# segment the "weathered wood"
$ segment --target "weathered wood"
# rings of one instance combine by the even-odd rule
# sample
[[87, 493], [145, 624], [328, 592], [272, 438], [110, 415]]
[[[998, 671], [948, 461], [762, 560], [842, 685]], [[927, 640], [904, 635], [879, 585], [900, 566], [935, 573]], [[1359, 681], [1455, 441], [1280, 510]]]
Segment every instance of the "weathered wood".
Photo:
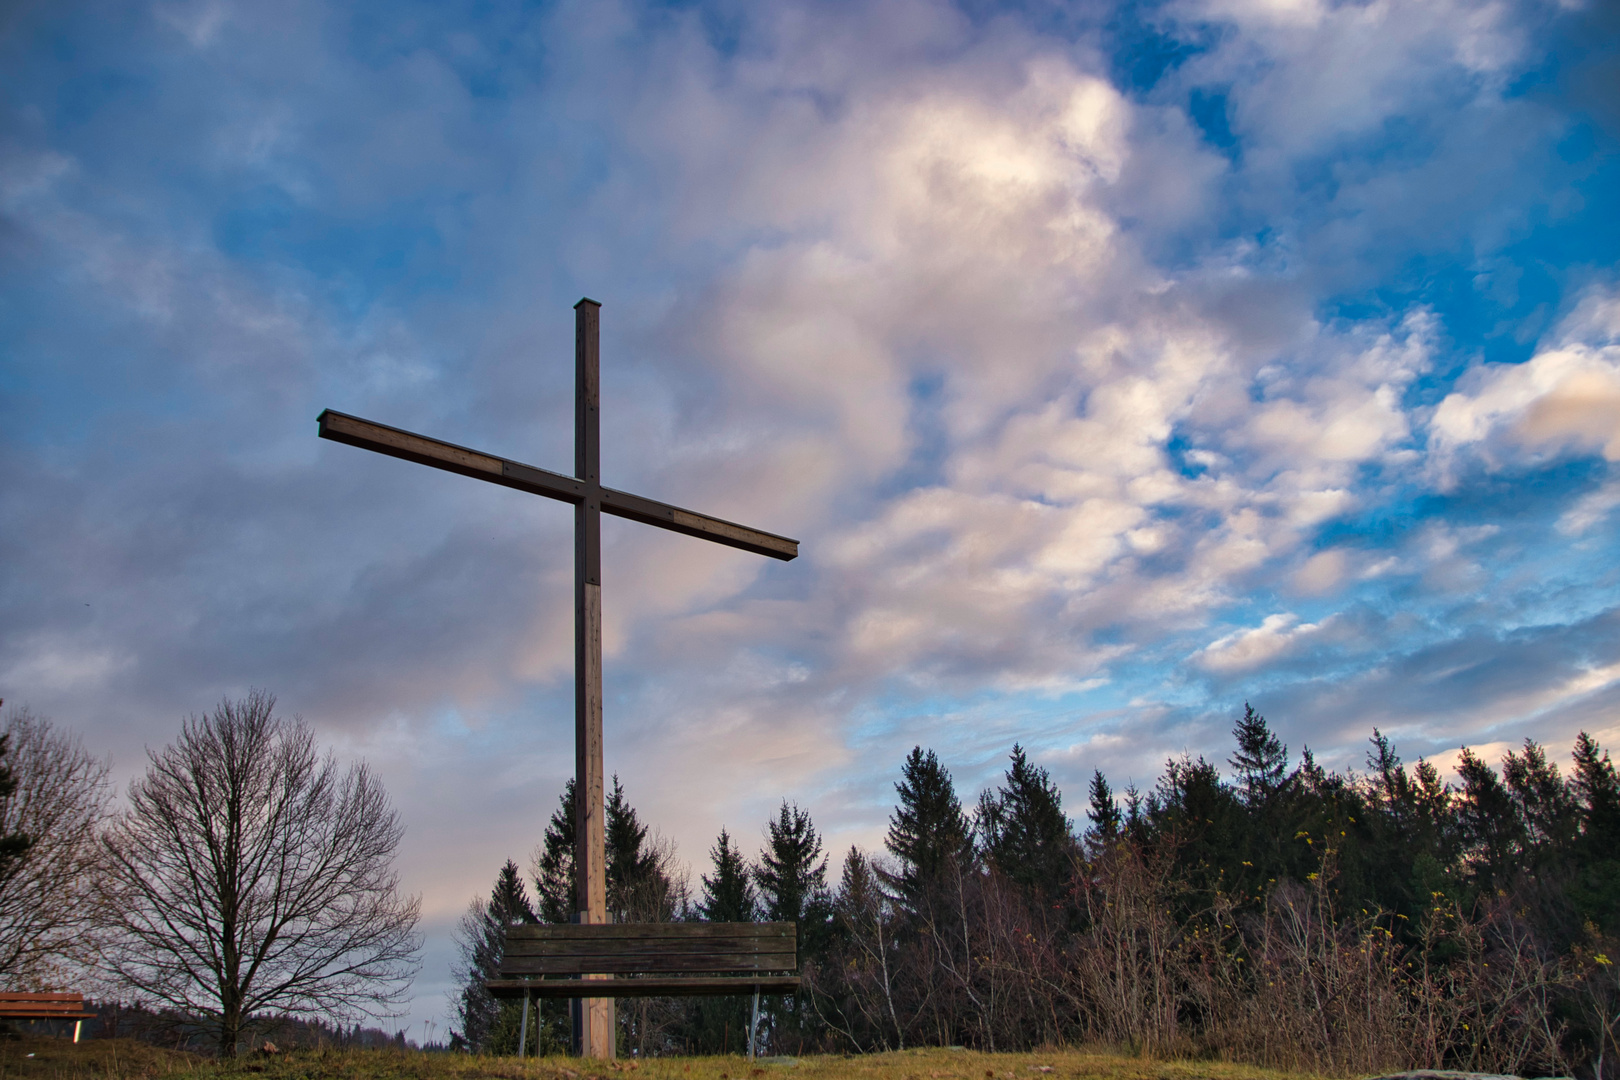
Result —
[[508, 947], [530, 941], [597, 942], [614, 940], [635, 941], [671, 940], [676, 941], [710, 941], [734, 939], [741, 941], [784, 939], [790, 942], [796, 941], [796, 924], [789, 922], [740, 923], [719, 922], [661, 922], [612, 924], [590, 927], [573, 924], [536, 924], [512, 926], [506, 932]]
[[44, 993], [0, 992], [0, 1017], [24, 1019], [86, 1019], [95, 1017], [95, 1013], [84, 1010], [83, 995], [78, 993]]
[[[525, 926], [508, 928], [503, 959], [493, 985], [530, 977], [552, 983], [548, 976], [643, 976], [660, 985], [679, 986], [681, 994], [730, 994], [765, 981], [783, 987], [782, 979], [797, 980], [797, 925], [787, 922], [757, 924], [684, 922], [642, 924]], [[690, 985], [679, 979], [673, 984], [661, 976], [698, 977]], [[598, 982], [581, 980], [574, 985], [594, 989]], [[652, 995], [658, 992], [641, 986], [633, 994]], [[552, 996], [564, 996], [562, 991], [546, 990]], [[617, 988], [622, 979], [608, 979]], [[790, 992], [771, 988], [770, 993]]]
[[[575, 476], [584, 487], [584, 496], [575, 502], [575, 583], [576, 767], [574, 859], [577, 919], [584, 926], [607, 924], [605, 848], [601, 618], [600, 523], [602, 506], [599, 467], [599, 303], [584, 298], [576, 304]], [[588, 998], [579, 998], [574, 1026], [581, 1053], [588, 1058], [612, 1058], [616, 1049], [614, 1000], [593, 992]], [[600, 977], [595, 973], [584, 973], [584, 982]]]
[[501, 964], [500, 976], [585, 974], [598, 973], [623, 974], [649, 973], [668, 974], [789, 971], [797, 966], [794, 954], [771, 954], [760, 956], [741, 954], [678, 955], [674, 956], [648, 953], [630, 953], [615, 955], [510, 957]]
[[[322, 438], [564, 502], [577, 503], [586, 495], [586, 485], [579, 479], [328, 409], [317, 417]], [[708, 515], [609, 488], [600, 487], [600, 512], [785, 561], [794, 559], [798, 553], [798, 541]]]
[[588, 986], [590, 993], [605, 993], [614, 998], [646, 996], [661, 997], [697, 996], [734, 996], [754, 993], [756, 988], [765, 994], [793, 994], [801, 988], [802, 980], [797, 976], [772, 975], [756, 977], [687, 977], [607, 978], [588, 982], [577, 979], [530, 980], [508, 979], [488, 980], [485, 985], [491, 995], [497, 998], [521, 998], [526, 988], [539, 998], [579, 998]]

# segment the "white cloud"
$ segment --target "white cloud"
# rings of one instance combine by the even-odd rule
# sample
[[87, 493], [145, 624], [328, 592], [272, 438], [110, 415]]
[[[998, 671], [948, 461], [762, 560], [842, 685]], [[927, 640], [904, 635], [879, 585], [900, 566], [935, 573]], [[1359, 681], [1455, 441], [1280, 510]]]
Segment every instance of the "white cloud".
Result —
[[1551, 347], [1541, 349], [1523, 364], [1488, 364], [1477, 367], [1439, 405], [1430, 421], [1431, 445], [1438, 451], [1437, 462], [1443, 468], [1464, 447], [1481, 443], [1493, 457], [1520, 449], [1557, 451], [1568, 448], [1600, 451], [1608, 461], [1620, 460], [1620, 343], [1615, 342], [1620, 321], [1620, 296], [1609, 290], [1594, 290], [1555, 331]]
[[1196, 654], [1197, 662], [1212, 671], [1225, 672], [1249, 670], [1281, 657], [1293, 649], [1299, 642], [1323, 629], [1323, 624], [1309, 623], [1301, 624], [1293, 613], [1278, 613], [1265, 617], [1260, 626], [1226, 635], [1212, 642]]
[[1566, 535], [1580, 536], [1607, 517], [1620, 502], [1620, 482], [1611, 481], [1581, 497], [1572, 507], [1559, 517], [1557, 524], [1558, 531]]
[[110, 679], [133, 668], [137, 662], [135, 655], [126, 650], [89, 646], [64, 634], [35, 634], [16, 644], [15, 650], [18, 654], [0, 675], [0, 686], [33, 694], [75, 694], [94, 693], [105, 687]]

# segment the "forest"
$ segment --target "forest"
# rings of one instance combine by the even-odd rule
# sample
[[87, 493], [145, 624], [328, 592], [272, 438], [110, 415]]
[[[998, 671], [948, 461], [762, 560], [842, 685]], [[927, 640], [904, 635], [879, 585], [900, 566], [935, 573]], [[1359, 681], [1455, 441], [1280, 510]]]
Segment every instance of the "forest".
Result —
[[[966, 806], [935, 752], [916, 746], [902, 764], [883, 850], [847, 851], [837, 881], [809, 811], [785, 801], [767, 826], [765, 848], [754, 862], [723, 829], [691, 889], [672, 848], [641, 820], [615, 777], [607, 808], [609, 899], [615, 921], [788, 919], [798, 923], [803, 991], [767, 1002], [758, 1038], [770, 1054], [960, 1046], [990, 1051], [1098, 1043], [1157, 1057], [1191, 1055], [1342, 1075], [1422, 1068], [1602, 1077], [1620, 1074], [1620, 976], [1610, 957], [1620, 945], [1620, 783], [1608, 753], [1584, 732], [1576, 738], [1569, 776], [1532, 740], [1494, 766], [1464, 749], [1453, 784], [1430, 762], [1403, 763], [1390, 739], [1373, 731], [1364, 770], [1337, 772], [1320, 766], [1307, 748], [1295, 760], [1261, 715], [1245, 705], [1228, 760], [1171, 759], [1151, 789], [1117, 791], [1096, 771], [1083, 813], [1071, 817], [1051, 776], [1015, 744], [1002, 782]], [[454, 1045], [493, 1053], [516, 1050], [519, 1005], [490, 1000], [480, 983], [499, 963], [505, 926], [567, 920], [572, 887], [572, 788], [564, 791], [527, 874], [510, 860], [463, 919]], [[742, 999], [622, 999], [618, 1011], [622, 1053], [734, 1052], [745, 1044], [750, 1004]], [[568, 1045], [569, 1014], [553, 1004], [529, 1027], [530, 1051], [555, 1052]]]

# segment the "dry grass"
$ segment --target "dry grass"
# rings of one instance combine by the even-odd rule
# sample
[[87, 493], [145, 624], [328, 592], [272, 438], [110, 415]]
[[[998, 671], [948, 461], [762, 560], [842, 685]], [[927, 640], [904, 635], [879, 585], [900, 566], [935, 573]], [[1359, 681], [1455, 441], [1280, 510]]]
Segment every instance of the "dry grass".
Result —
[[1312, 1080], [1308, 1076], [1223, 1062], [1163, 1061], [1098, 1052], [1062, 1050], [1016, 1054], [992, 1054], [934, 1049], [859, 1056], [809, 1056], [799, 1059], [766, 1059], [752, 1065], [738, 1056], [682, 1057], [597, 1065], [570, 1058], [515, 1059], [385, 1050], [309, 1050], [223, 1062], [127, 1040], [88, 1040], [76, 1046], [63, 1039], [28, 1038], [0, 1043], [0, 1080], [329, 1080], [631, 1080], [834, 1080], [1120, 1080]]

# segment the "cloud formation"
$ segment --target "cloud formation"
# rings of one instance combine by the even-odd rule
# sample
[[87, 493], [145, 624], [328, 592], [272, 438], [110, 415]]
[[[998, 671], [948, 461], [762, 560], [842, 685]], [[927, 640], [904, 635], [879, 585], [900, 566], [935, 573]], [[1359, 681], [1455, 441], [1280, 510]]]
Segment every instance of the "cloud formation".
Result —
[[[1528, 0], [1423, 4], [1185, 0], [1111, 7], [1094, 19], [912, 0], [877, 4], [246, 5], [209, 2], [18, 8], [0, 23], [0, 321], [7, 353], [0, 374], [0, 693], [81, 731], [127, 776], [191, 714], [252, 686], [269, 687], [342, 750], [378, 764], [411, 827], [406, 869], [437, 936], [506, 856], [525, 859], [571, 765], [571, 552], [567, 509], [315, 440], [313, 416], [326, 405], [560, 470], [571, 444], [571, 304], [583, 294], [604, 301], [604, 471], [610, 484], [801, 538], [805, 556], [785, 567], [619, 521], [605, 531], [609, 757], [637, 805], [697, 862], [722, 824], [744, 840], [784, 796], [809, 806], [834, 846], [879, 843], [899, 762], [913, 743], [935, 746], [969, 792], [994, 779], [1019, 740], [1077, 802], [1092, 768], [1146, 785], [1169, 754], [1226, 755], [1226, 732], [1245, 699], [1329, 764], [1355, 766], [1375, 725], [1412, 757], [1541, 737], [1561, 753], [1580, 726], [1604, 738], [1619, 665], [1613, 561], [1620, 376], [1615, 129], [1587, 80], [1595, 9]], [[419, 988], [419, 1019], [439, 1011], [442, 955]]]

